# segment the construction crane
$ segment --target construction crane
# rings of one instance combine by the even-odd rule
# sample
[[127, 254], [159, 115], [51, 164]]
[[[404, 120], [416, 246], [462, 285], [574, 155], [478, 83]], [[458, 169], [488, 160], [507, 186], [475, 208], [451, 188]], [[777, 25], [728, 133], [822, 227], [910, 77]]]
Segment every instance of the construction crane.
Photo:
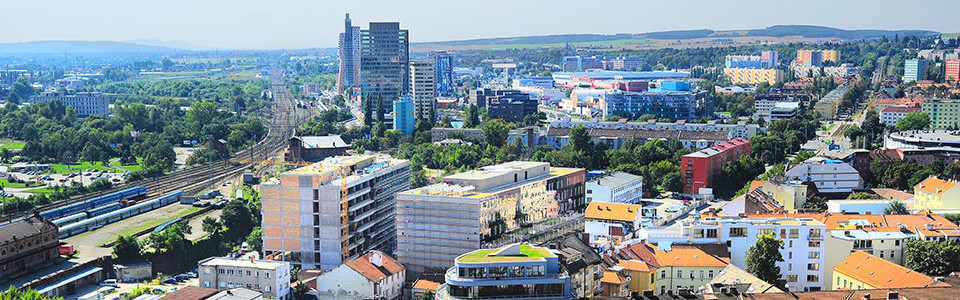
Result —
[[347, 198], [349, 193], [348, 192], [346, 177], [349, 175], [349, 166], [341, 165], [341, 177], [340, 181], [341, 185], [341, 206], [342, 214], [341, 218], [342, 222], [342, 243], [343, 257], [347, 259], [350, 255], [349, 250], [349, 223], [348, 216], [349, 202]]

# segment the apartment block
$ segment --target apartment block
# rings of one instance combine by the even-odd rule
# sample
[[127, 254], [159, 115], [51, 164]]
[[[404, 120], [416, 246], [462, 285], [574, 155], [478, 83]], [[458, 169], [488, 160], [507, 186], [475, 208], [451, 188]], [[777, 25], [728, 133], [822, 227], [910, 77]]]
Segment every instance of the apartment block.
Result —
[[453, 53], [446, 51], [432, 51], [428, 56], [428, 61], [432, 63], [436, 72], [434, 77], [436, 82], [435, 91], [435, 97], [457, 97], [457, 88], [454, 81], [454, 58]]
[[880, 116], [881, 122], [885, 125], [891, 126], [895, 126], [900, 120], [908, 114], [914, 112], [919, 112], [922, 108], [918, 106], [888, 106], [890, 107], [883, 108], [880, 112]]
[[936, 279], [861, 251], [857, 251], [849, 256], [833, 268], [833, 282], [836, 289], [855, 290], [894, 289], [948, 286], [948, 284]]
[[[437, 71], [433, 62], [425, 61], [414, 61], [410, 63], [410, 96], [414, 104], [414, 111], [417, 120], [424, 119], [429, 120], [431, 114], [435, 114], [435, 105], [437, 86]], [[431, 123], [436, 120], [430, 120]]]
[[396, 237], [395, 224], [395, 193], [409, 189], [409, 161], [396, 159], [384, 154], [363, 154], [361, 155], [332, 157], [311, 165], [284, 172], [262, 185], [263, 218], [262, 225], [265, 257], [287, 261], [302, 268], [319, 268], [330, 270], [347, 261], [375, 249], [388, 253], [393, 252]]
[[54, 100], [58, 100], [65, 105], [73, 107], [76, 111], [78, 117], [84, 117], [92, 115], [107, 116], [109, 113], [109, 106], [110, 102], [108, 97], [98, 92], [79, 92], [75, 94], [67, 94], [55, 91], [53, 92], [41, 92], [39, 95], [31, 97], [31, 102], [36, 103]]
[[671, 84], [668, 80], [658, 89], [651, 89], [641, 92], [630, 92], [618, 90], [606, 90], [603, 95], [597, 102], [604, 118], [614, 116], [637, 119], [644, 115], [652, 114], [660, 118], [674, 120], [690, 120], [705, 116], [712, 115], [714, 108], [714, 98], [706, 91], [691, 89], [688, 84]]
[[602, 202], [590, 202], [584, 213], [584, 231], [588, 236], [588, 241], [591, 246], [599, 247], [608, 244], [618, 244], [623, 241], [633, 238], [636, 231], [640, 229], [641, 225], [643, 206], [638, 204]]
[[930, 117], [930, 126], [934, 129], [944, 129], [955, 128], [960, 125], [960, 101], [944, 99], [933, 99], [921, 102], [921, 111], [928, 114]]
[[928, 61], [924, 59], [918, 59], [909, 59], [904, 61], [904, 75], [902, 81], [906, 83], [913, 81], [923, 80], [928, 66]]
[[684, 186], [683, 194], [699, 194], [701, 188], [708, 188], [712, 187], [713, 177], [717, 175], [727, 162], [737, 160], [742, 156], [750, 154], [750, 141], [742, 138], [736, 138], [720, 144], [718, 144], [681, 157], [681, 173]]
[[960, 59], [950, 59], [945, 61], [945, 72], [944, 77], [945, 81], [950, 82], [955, 82], [960, 81]]
[[840, 62], [840, 50], [818, 50], [802, 49], [797, 51], [795, 63], [800, 65], [817, 66], [821, 66], [823, 62]]
[[291, 266], [289, 262], [277, 261], [214, 257], [199, 262], [198, 273], [200, 287], [221, 290], [227, 290], [242, 287], [263, 293], [263, 296], [276, 299], [289, 299], [290, 289], [290, 276]]
[[569, 210], [584, 208], [584, 181], [585, 173], [584, 169], [551, 167], [548, 163], [538, 162], [515, 161], [444, 177], [441, 183], [403, 192], [397, 194], [397, 259], [412, 272], [436, 271], [447, 268], [456, 256], [480, 248], [481, 243], [491, 242], [527, 224], [535, 224]]
[[734, 84], [759, 84], [765, 82], [772, 85], [783, 80], [783, 71], [779, 69], [768, 69], [746, 68], [724, 68], [724, 76]]
[[822, 157], [813, 157], [795, 166], [788, 166], [789, 169], [785, 172], [785, 177], [790, 180], [797, 180], [803, 182], [810, 182], [814, 183], [821, 194], [839, 193], [849, 193], [856, 189], [862, 189], [864, 184], [863, 180], [858, 171], [851, 165], [839, 160], [835, 160]]
[[929, 177], [916, 185], [914, 188], [914, 208], [919, 210], [924, 209], [942, 211], [960, 211], [960, 187], [958, 181], [940, 179], [936, 177]]
[[586, 200], [588, 203], [593, 201], [602, 202], [627, 203], [636, 204], [641, 203], [643, 177], [624, 172], [618, 172], [592, 180], [586, 183]]

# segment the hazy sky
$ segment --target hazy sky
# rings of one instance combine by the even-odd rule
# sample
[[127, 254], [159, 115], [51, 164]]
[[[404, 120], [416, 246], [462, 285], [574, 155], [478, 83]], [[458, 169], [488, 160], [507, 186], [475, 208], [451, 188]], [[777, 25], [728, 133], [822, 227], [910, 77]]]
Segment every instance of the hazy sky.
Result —
[[413, 42], [511, 36], [574, 33], [632, 33], [685, 29], [733, 29], [762, 28], [770, 25], [789, 24], [823, 25], [847, 29], [924, 29], [945, 32], [960, 32], [960, 19], [955, 17], [960, 5], [959, 0], [902, 1], [886, 0], [755, 0], [733, 1], [711, 0], [636, 1], [544, 0], [424, 0], [414, 1], [392, 0], [166, 0], [1, 0], [0, 42], [13, 42], [43, 40], [103, 40], [126, 41], [136, 39], [177, 40], [199, 45], [226, 48], [298, 48], [335, 46], [338, 33], [342, 31], [344, 13], [349, 12], [355, 23], [365, 28], [368, 21], [398, 21], [409, 30]]

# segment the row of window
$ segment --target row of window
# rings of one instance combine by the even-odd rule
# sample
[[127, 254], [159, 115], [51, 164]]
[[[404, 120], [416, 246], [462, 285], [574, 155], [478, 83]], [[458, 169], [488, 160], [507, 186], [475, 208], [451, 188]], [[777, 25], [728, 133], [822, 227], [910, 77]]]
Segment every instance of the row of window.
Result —
[[535, 265], [531, 266], [521, 266], [476, 268], [459, 268], [458, 273], [460, 278], [482, 278], [525, 277], [543, 277], [545, 274], [545, 267], [542, 265]]
[[[712, 279], [714, 276], [714, 270], [709, 270], [705, 273], [704, 270], [699, 270], [699, 277], [696, 276], [697, 272], [698, 271], [692, 270], [689, 273], [689, 279]], [[683, 270], [677, 270], [675, 278], [679, 279], [684, 278], [683, 274], [684, 274]], [[661, 270], [660, 279], [664, 279], [667, 278], [667, 270]], [[653, 279], [651, 276], [651, 283]], [[706, 274], [707, 277], [703, 277]]]
[[[260, 276], [260, 271], [256, 271], [236, 269], [229, 269], [219, 268], [217, 273], [221, 275], [234, 276], [241, 276], [259, 278]], [[263, 278], [270, 279], [271, 277], [271, 272], [263, 272]], [[205, 274], [211, 274], [210, 268], [204, 269]]]

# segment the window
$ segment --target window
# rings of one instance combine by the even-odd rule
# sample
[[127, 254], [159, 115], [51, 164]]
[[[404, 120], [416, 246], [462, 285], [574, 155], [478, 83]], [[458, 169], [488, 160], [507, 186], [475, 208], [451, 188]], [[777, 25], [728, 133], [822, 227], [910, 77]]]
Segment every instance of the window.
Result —
[[808, 263], [808, 265], [807, 269], [811, 271], [816, 271], [820, 269], [819, 263]]
[[819, 248], [821, 243], [820, 241], [809, 241], [808, 243], [808, 247], [813, 248]]
[[716, 238], [717, 236], [717, 229], [707, 229], [706, 232], [706, 237], [709, 238]]
[[523, 277], [524, 275], [524, 270], [523, 266], [511, 266], [510, 268], [509, 266], [510, 277]]
[[758, 230], [758, 235], [765, 235], [772, 234], [774, 231], [774, 229], [770, 228], [762, 228]]
[[819, 259], [820, 257], [820, 252], [809, 252], [808, 257], [810, 259]]
[[807, 275], [807, 282], [819, 282], [819, 276], [817, 275]]
[[208, 288], [210, 287], [210, 283], [209, 281], [205, 281], [204, 283], [204, 287], [208, 287]]
[[270, 274], [269, 272], [265, 272], [264, 278], [269, 279], [270, 279]]
[[702, 279], [704, 278], [704, 272], [705, 271], [701, 270], [699, 272], [699, 278]]
[[792, 271], [792, 263], [788, 263], [788, 271]]
[[797, 282], [798, 280], [798, 275], [787, 275], [787, 281], [790, 282]]
[[266, 287], [265, 291], [267, 292], [271, 292], [271, 288], [270, 286], [266, 286]]
[[794, 239], [798, 238], [799, 236], [799, 232], [798, 234], [799, 229], [790, 229], [789, 234], [789, 238]]
[[793, 259], [793, 257], [792, 252], [788, 252], [788, 259]]
[[226, 287], [226, 283], [221, 281], [220, 283], [219, 281], [219, 287], [221, 288]]
[[708, 270], [708, 274], [709, 278], [711, 278], [712, 279], [714, 275], [714, 271], [712, 270]]
[[890, 256], [891, 259], [894, 259], [895, 257], [895, 251], [891, 251]]
[[900, 246], [900, 240], [895, 240], [895, 246]]
[[205, 268], [204, 270], [205, 274], [209, 275], [210, 273], [211, 275], [211, 269], [209, 268]]
[[730, 228], [730, 232], [729, 236], [732, 237], [745, 237], [747, 236], [747, 232], [746, 228], [742, 228], [736, 227], [738, 228]]
[[703, 238], [704, 236], [704, 230], [702, 229], [695, 229], [693, 233], [693, 238]]
[[507, 277], [507, 267], [490, 267], [488, 268], [489, 272], [489, 276], [492, 277]]
[[662, 279], [666, 278], [666, 270], [662, 270], [661, 273], [661, 274], [660, 278]]
[[816, 229], [810, 229], [809, 232], [809, 237], [812, 238], [820, 238], [821, 236], [821, 230], [818, 228], [814, 228]]
[[678, 270], [677, 273], [676, 278], [682, 278], [682, 270]]
[[695, 278], [695, 274], [694, 276], [695, 272], [692, 270], [691, 269], [690, 274], [689, 278], [691, 279], [694, 279]]

